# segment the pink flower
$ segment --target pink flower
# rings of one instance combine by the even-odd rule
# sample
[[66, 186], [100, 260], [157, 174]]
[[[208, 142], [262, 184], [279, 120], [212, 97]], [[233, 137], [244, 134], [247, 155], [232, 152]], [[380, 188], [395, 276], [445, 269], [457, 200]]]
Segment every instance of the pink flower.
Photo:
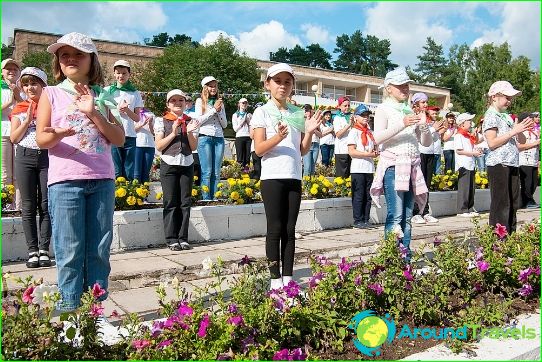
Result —
[[525, 297], [530, 295], [532, 293], [533, 289], [531, 285], [529, 284], [525, 284], [519, 289], [518, 294]]
[[411, 271], [412, 268], [409, 264], [406, 269], [403, 272], [403, 274], [406, 280], [409, 281], [413, 281], [414, 279], [414, 278], [411, 273], [412, 269]]
[[228, 323], [237, 326], [242, 325], [244, 324], [244, 320], [242, 316], [240, 315], [236, 316], [233, 316], [228, 319]]
[[361, 275], [357, 275], [354, 280], [354, 284], [357, 286], [361, 285], [362, 281], [362, 277]]
[[290, 356], [291, 360], [295, 360], [294, 361], [298, 360], [298, 361], [302, 360], [306, 360], [307, 356], [302, 350], [301, 348], [297, 348], [293, 350]]
[[112, 318], [119, 318], [120, 316], [120, 315], [116, 309], [114, 310], [113, 310], [110, 316]]
[[490, 265], [489, 263], [483, 260], [481, 260], [476, 263], [477, 265], [477, 267], [482, 273], [487, 271], [489, 269]]
[[476, 282], [474, 285], [474, 289], [478, 292], [480, 292], [482, 290], [482, 286], [481, 286], [480, 282]]
[[193, 308], [190, 307], [186, 302], [182, 302], [180, 306], [178, 308], [177, 313], [181, 316], [191, 316], [193, 313]]
[[506, 263], [505, 261], [505, 266], [510, 266], [512, 263], [514, 259], [510, 257], [508, 257]]
[[90, 310], [89, 314], [93, 317], [98, 317], [102, 315], [103, 315], [104, 307], [101, 306], [101, 304], [93, 304], [90, 309]]
[[137, 350], [141, 350], [149, 346], [150, 344], [151, 343], [147, 340], [135, 340], [132, 342], [132, 346]]
[[437, 236], [435, 236], [434, 239], [434, 246], [436, 247], [440, 245], [441, 243], [442, 245], [442, 240]]
[[323, 279], [324, 275], [322, 272], [318, 272], [312, 276], [309, 280], [309, 287], [311, 288], [315, 288], [319, 282]]
[[372, 284], [369, 284], [367, 287], [375, 292], [377, 296], [381, 294], [384, 290], [382, 286], [380, 284], [376, 283]]
[[30, 285], [23, 293], [22, 299], [24, 303], [30, 304], [32, 303], [33, 297], [32, 295], [34, 291], [35, 287], [32, 285]]
[[537, 275], [539, 276], [540, 274], [540, 266], [535, 267], [537, 268], [531, 268], [532, 272]]
[[401, 243], [399, 243], [399, 247], [400, 255], [402, 258], [406, 258], [408, 254], [409, 249], [406, 247]]
[[92, 288], [92, 293], [94, 297], [95, 298], [97, 299], [106, 293], [105, 289], [102, 289], [99, 283], [95, 283]]
[[507, 235], [507, 231], [506, 226], [502, 225], [499, 223], [497, 223], [495, 227], [495, 228], [494, 232], [502, 239]]
[[475, 258], [477, 261], [483, 259], [483, 247], [478, 247], [476, 250], [475, 254]]
[[526, 269], [520, 271], [518, 278], [519, 281], [523, 283], [526, 283], [528, 279], [532, 272], [531, 268], [530, 267]]
[[273, 359], [274, 360], [279, 360], [277, 361], [285, 360], [289, 360], [289, 353], [288, 349], [282, 349], [274, 354]]
[[172, 341], [170, 340], [165, 340], [161, 342], [157, 345], [157, 348], [164, 348], [172, 344]]
[[199, 329], [197, 335], [198, 337], [203, 338], [205, 337], [207, 333], [207, 329], [210, 323], [210, 319], [208, 315], [206, 313], [205, 315], [201, 321], [199, 327]]

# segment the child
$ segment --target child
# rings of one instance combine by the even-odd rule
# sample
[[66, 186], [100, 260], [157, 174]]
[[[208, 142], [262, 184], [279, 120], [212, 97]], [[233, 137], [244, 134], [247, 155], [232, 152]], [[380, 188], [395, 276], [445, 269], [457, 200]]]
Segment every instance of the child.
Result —
[[539, 206], [534, 200], [533, 195], [539, 183], [538, 178], [539, 152], [540, 140], [539, 130], [535, 129], [537, 125], [535, 115], [524, 112], [519, 115], [519, 121], [521, 122], [529, 118], [532, 118], [534, 123], [532, 127], [523, 132], [527, 143], [518, 145], [520, 151], [519, 156], [520, 178], [521, 202], [521, 208], [538, 208]]
[[133, 85], [130, 81], [131, 73], [130, 64], [124, 60], [117, 60], [113, 66], [116, 82], [105, 89], [114, 97], [119, 108], [125, 133], [125, 144], [121, 147], [112, 146], [112, 152], [115, 169], [115, 178], [122, 176], [129, 180], [134, 180], [135, 163], [137, 142], [137, 134], [135, 126], [140, 120], [140, 113], [143, 106], [143, 102], [141, 94]]
[[474, 201], [475, 187], [474, 183], [475, 171], [475, 158], [482, 154], [479, 149], [475, 148], [477, 140], [477, 135], [470, 134], [471, 120], [476, 116], [466, 113], [462, 113], [457, 118], [457, 133], [454, 138], [455, 160], [455, 169], [459, 174], [458, 182], [457, 205], [457, 216], [464, 217], [470, 217], [479, 215], [474, 210]]
[[446, 174], [448, 170], [452, 171], [455, 167], [455, 163], [454, 156], [455, 158], [454, 143], [454, 137], [456, 133], [455, 116], [454, 112], [448, 112], [445, 117], [448, 128], [442, 136], [443, 146], [443, 153], [445, 161], [445, 168], [444, 173]]
[[250, 132], [249, 128], [252, 114], [247, 112], [248, 102], [247, 98], [241, 98], [238, 103], [238, 110], [232, 115], [232, 124], [233, 128], [236, 133], [235, 144], [237, 158], [237, 162], [244, 168], [248, 166], [250, 162], [250, 151], [252, 141], [250, 137]]
[[338, 101], [339, 113], [333, 117], [333, 126], [335, 134], [335, 143], [334, 147], [335, 159], [335, 175], [338, 177], [342, 177], [347, 178], [350, 174], [350, 168], [351, 158], [348, 153], [347, 137], [352, 123], [350, 108], [350, 101], [348, 97], [340, 97]]
[[353, 227], [361, 229], [371, 227], [369, 222], [371, 205], [370, 188], [373, 182], [374, 164], [373, 158], [378, 155], [378, 149], [371, 131], [368, 126], [368, 122], [371, 112], [365, 105], [361, 104], [356, 109], [354, 113], [355, 123], [348, 136], [348, 146], [349, 154], [352, 159], [350, 172], [351, 174], [352, 196], [352, 205], [354, 222]]
[[191, 195], [194, 173], [192, 152], [197, 146], [197, 140], [192, 132], [200, 125], [196, 120], [189, 122], [190, 118], [184, 114], [186, 96], [180, 89], [175, 89], [167, 93], [166, 104], [168, 111], [162, 118], [157, 118], [154, 127], [156, 138], [156, 149], [162, 152], [160, 171], [160, 177], [163, 193], [163, 217], [165, 237], [168, 247], [174, 251], [187, 250], [191, 249], [188, 240], [188, 235], [191, 201]]
[[[15, 158], [15, 170], [16, 178], [19, 182], [19, 188], [21, 195], [22, 222], [29, 253], [29, 257], [26, 264], [27, 268], [46, 267], [52, 266], [49, 256], [49, 249], [51, 234], [51, 223], [48, 209], [47, 184], [49, 162], [47, 150], [41, 150], [36, 143], [36, 110], [42, 91], [47, 84], [47, 76], [40, 68], [28, 67], [21, 72], [21, 77], [17, 83], [27, 96], [27, 101], [20, 102], [14, 108], [11, 115], [11, 133], [10, 138], [12, 143], [17, 145], [17, 150]], [[38, 228], [36, 224], [36, 216], [39, 211], [39, 242], [38, 239]]]
[[[200, 186], [201, 182], [201, 170], [198, 152], [197, 147], [192, 151], [193, 160], [194, 160], [193, 164], [194, 168], [194, 185]], [[193, 101], [191, 96], [187, 94], [186, 97], [186, 105], [184, 113], [191, 118], [195, 118], [195, 105]], [[198, 129], [193, 132], [196, 137], [198, 137]]]
[[222, 129], [227, 127], [227, 120], [222, 98], [218, 97], [218, 84], [216, 79], [211, 76], [206, 76], [201, 82], [202, 88], [201, 98], [196, 99], [196, 119], [200, 120], [201, 125], [198, 138], [198, 151], [201, 169], [201, 186], [208, 186], [209, 192], [202, 191], [202, 200], [212, 200], [217, 190], [217, 185], [220, 179], [220, 175], [224, 152], [225, 143]]
[[404, 68], [400, 67], [387, 73], [384, 82], [384, 101], [377, 109], [375, 113], [375, 125], [374, 136], [376, 143], [380, 145], [381, 151], [375, 177], [371, 189], [371, 195], [376, 205], [380, 208], [379, 197], [382, 193], [386, 196], [387, 214], [385, 225], [385, 238], [391, 233], [395, 234], [398, 240], [408, 251], [406, 260], [410, 262], [411, 220], [415, 200], [421, 210], [425, 205], [428, 191], [421, 171], [418, 144], [428, 146], [433, 142], [429, 128], [425, 122], [420, 122], [422, 116], [414, 114], [407, 103], [410, 80]]
[[334, 147], [335, 139], [333, 125], [332, 120], [332, 112], [328, 110], [323, 112], [323, 123], [320, 128], [321, 133], [322, 137], [320, 139], [320, 150], [322, 157], [322, 164], [326, 166], [326, 167], [330, 165], [334, 154]]
[[[322, 117], [319, 110], [310, 120], [305, 121], [303, 110], [287, 103], [287, 98], [292, 92], [295, 80], [292, 68], [288, 64], [280, 63], [274, 65], [268, 69], [264, 85], [271, 95], [271, 99], [263, 106], [255, 110], [252, 122], [255, 131], [254, 137], [256, 154], [262, 157], [261, 190], [267, 221], [266, 255], [270, 262], [271, 284], [271, 289], [276, 289], [288, 284], [292, 279], [295, 248], [295, 227], [300, 207], [301, 197], [301, 181], [302, 175], [301, 156], [309, 151], [314, 130], [320, 125]], [[282, 275], [279, 268], [279, 259], [282, 266]]]
[[520, 201], [519, 156], [518, 143], [523, 145], [526, 141], [523, 132], [529, 129], [533, 124], [532, 119], [526, 119], [521, 122], [512, 120], [509, 114], [505, 113], [506, 109], [510, 107], [512, 100], [522, 92], [517, 90], [507, 81], [498, 81], [492, 84], [488, 92], [488, 102], [489, 106], [484, 116], [483, 131], [488, 144], [489, 150], [486, 161], [491, 196], [490, 207], [489, 224], [495, 227], [497, 223], [505, 226], [509, 234], [516, 230], [516, 214]]
[[[311, 146], [308, 153], [303, 156], [303, 176], [311, 176], [315, 174], [315, 165], [317, 161], [318, 157], [319, 149], [319, 138], [321, 135], [319, 128], [313, 132]], [[305, 112], [305, 119], [309, 119], [313, 116], [314, 112], [313, 107], [309, 104], [305, 104], [303, 108]]]
[[103, 102], [95, 101], [95, 97], [108, 98], [108, 93], [98, 86], [103, 80], [96, 47], [88, 36], [74, 32], [65, 35], [46, 49], [53, 54], [53, 72], [57, 81], [61, 81], [60, 85], [46, 87], [38, 103], [37, 144], [41, 148], [49, 149], [49, 171], [48, 175], [49, 197], [49, 209], [52, 225], [52, 237], [55, 254], [61, 300], [57, 308], [64, 311], [74, 310], [80, 305], [81, 294], [97, 283], [107, 291], [99, 300], [106, 300], [110, 267], [109, 258], [113, 232], [113, 220], [115, 192], [114, 169], [111, 152], [111, 144], [122, 146], [125, 140], [123, 127], [111, 114], [116, 108], [108, 110]]

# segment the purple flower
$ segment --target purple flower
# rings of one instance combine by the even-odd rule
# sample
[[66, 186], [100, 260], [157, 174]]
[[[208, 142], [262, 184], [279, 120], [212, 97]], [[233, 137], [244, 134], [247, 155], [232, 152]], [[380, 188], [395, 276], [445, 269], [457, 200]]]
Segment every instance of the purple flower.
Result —
[[152, 326], [151, 331], [153, 338], [157, 337], [162, 331], [164, 328], [164, 322], [162, 321], [155, 321]]
[[294, 298], [298, 296], [300, 291], [299, 286], [294, 280], [291, 280], [285, 287], [284, 285], [284, 290], [286, 293], [287, 297], [292, 298]]
[[165, 322], [164, 320], [163, 327], [165, 329], [173, 329], [176, 323], [178, 323], [180, 320], [178, 316], [176, 315], [171, 315]]
[[414, 279], [412, 275], [412, 269], [411, 265], [408, 265], [404, 271], [403, 270], [403, 275], [407, 281], [413, 281]]
[[442, 244], [443, 241], [437, 236], [435, 236], [434, 239], [433, 244], [434, 242], [434, 247], [437, 247]]
[[533, 289], [531, 285], [529, 284], [525, 284], [519, 289], [518, 294], [525, 297], [530, 295], [532, 293]]
[[353, 263], [350, 263], [345, 260], [347, 259], [343, 257], [338, 265], [339, 274], [344, 276], [345, 275], [346, 275], [353, 265]]
[[165, 340], [161, 342], [157, 345], [157, 348], [164, 348], [172, 344], [172, 341], [170, 340]]
[[523, 283], [526, 283], [528, 279], [528, 278], [532, 273], [533, 272], [531, 268], [530, 267], [526, 269], [520, 271], [518, 278], [519, 281]]
[[293, 350], [290, 357], [292, 358], [290, 359], [296, 361], [306, 360], [307, 356], [302, 350], [301, 348], [297, 348]]
[[254, 336], [252, 334], [248, 336], [241, 341], [242, 349], [243, 353], [245, 353], [248, 351], [248, 347], [255, 344]]
[[474, 285], [474, 289], [478, 292], [480, 292], [482, 289], [480, 282], [476, 282]]
[[274, 360], [289, 360], [289, 353], [288, 349], [282, 349], [274, 354], [273, 359]]
[[182, 302], [179, 307], [178, 306], [177, 313], [181, 316], [191, 316], [193, 313], [193, 308], [190, 307], [186, 302]]
[[236, 316], [233, 316], [228, 319], [228, 323], [237, 326], [242, 325], [244, 324], [244, 320], [242, 316], [240, 315]]
[[336, 297], [335, 299], [334, 297], [330, 299], [330, 303], [332, 306], [335, 305], [336, 301]]
[[246, 265], [250, 265], [252, 262], [252, 260], [247, 256], [249, 255], [245, 255], [241, 260], [239, 263], [240, 266]]
[[318, 272], [312, 276], [309, 280], [309, 287], [311, 288], [315, 288], [319, 282], [323, 279], [324, 275], [322, 272]]
[[227, 353], [224, 353], [220, 354], [217, 358], [217, 360], [230, 360], [233, 358]]
[[475, 254], [475, 260], [478, 260], [476, 261], [483, 259], [483, 247], [480, 247], [476, 249]]
[[268, 292], [268, 296], [272, 299], [273, 299], [275, 308], [279, 310], [279, 311], [283, 311], [285, 307], [284, 299], [283, 298], [277, 291], [278, 290], [270, 290], [272, 291]]
[[407, 247], [406, 247], [401, 243], [399, 243], [399, 249], [401, 258], [406, 258], [408, 254], [409, 250]]
[[199, 328], [197, 335], [198, 337], [203, 338], [205, 337], [207, 333], [207, 329], [210, 323], [210, 319], [208, 315], [206, 313], [200, 323]]
[[147, 340], [135, 340], [132, 342], [132, 346], [137, 350], [141, 350], [149, 346], [150, 344], [151, 343]]
[[315, 258], [315, 259], [319, 264], [324, 266], [327, 265], [331, 265], [333, 264], [329, 259], [328, 261], [327, 257], [321, 255], [317, 255]]
[[412, 291], [412, 284], [409, 282], [407, 282], [405, 286], [405, 289], [410, 291], [411, 289]]
[[368, 288], [372, 290], [376, 293], [377, 296], [381, 294], [382, 293], [384, 289], [383, 288], [380, 284], [376, 283], [372, 284], [370, 284], [369, 283]]
[[232, 314], [236, 314], [238, 313], [238, 309], [236, 304], [232, 303], [230, 304], [229, 304], [228, 308], [228, 312]]
[[361, 285], [362, 281], [362, 277], [361, 275], [357, 275], [354, 280], [354, 284], [357, 286]]
[[490, 265], [489, 263], [483, 260], [481, 260], [476, 263], [478, 268], [481, 273], [485, 272], [489, 269]]
[[537, 275], [539, 276], [540, 274], [540, 266], [537, 266], [537, 267], [533, 269], [532, 267], [532, 272]]

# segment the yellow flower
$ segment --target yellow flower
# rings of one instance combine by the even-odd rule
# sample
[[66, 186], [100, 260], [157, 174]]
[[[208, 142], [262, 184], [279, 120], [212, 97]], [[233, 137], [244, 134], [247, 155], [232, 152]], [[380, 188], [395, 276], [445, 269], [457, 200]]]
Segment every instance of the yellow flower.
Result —
[[2, 191], [1, 196], [2, 199], [7, 198], [7, 194], [3, 192]]
[[323, 175], [319, 175], [317, 179], [319, 180], [317, 181], [321, 181], [325, 180], [325, 177]]
[[218, 188], [222, 188], [224, 186], [223, 183], [218, 183], [217, 186]]
[[15, 189], [14, 185], [10, 184], [6, 186], [8, 193], [12, 195], [15, 193]]
[[132, 182], [133, 185], [138, 185], [139, 183], [140, 182], [136, 179], [135, 178]]
[[142, 188], [137, 188], [136, 191], [137, 195], [141, 197], [146, 197], [146, 190]]
[[204, 184], [201, 188], [203, 192], [209, 192], [209, 188], [205, 185]]
[[236, 204], [240, 205], [244, 204], [244, 200], [241, 198], [237, 200], [236, 203]]
[[348, 193], [348, 197], [351, 197], [352, 196], [352, 192], [350, 190]]
[[123, 187], [119, 187], [115, 192], [115, 196], [121, 198], [126, 196], [127, 194], [127, 190]]
[[319, 187], [319, 185], [315, 183], [313, 183], [311, 187], [311, 188], [318, 189]]
[[318, 193], [318, 189], [314, 188], [312, 188], [311, 187], [310, 192], [312, 195], [316, 195]]
[[135, 205], [136, 203], [136, 198], [133, 196], [129, 196], [126, 200], [127, 204], [131, 206]]
[[120, 183], [122, 182], [126, 182], [126, 179], [123, 177], [119, 177], [115, 180]]
[[222, 197], [222, 192], [220, 191], [218, 191], [215, 193], [215, 197], [218, 198]]
[[249, 179], [250, 178], [248, 174], [244, 173], [246, 174], [242, 174], [242, 178], [244, 179], [248, 178]]
[[199, 194], [198, 193], [197, 189], [192, 189], [192, 196], [195, 197]]
[[144, 204], [143, 200], [138, 198], [137, 200], [137, 204], [140, 206]]
[[259, 179], [254, 186], [259, 189], [261, 185], [261, 181]]
[[248, 187], [246, 189], [245, 187], [245, 192], [248, 197], [253, 197], [253, 192], [252, 188]]
[[228, 178], [227, 181], [230, 186], [231, 187], [236, 185], [236, 180], [232, 178]]
[[193, 176], [193, 180], [196, 181], [198, 180], [198, 177], [197, 176]]
[[163, 194], [162, 192], [158, 192], [156, 195], [156, 199], [159, 200], [161, 200], [163, 198]]
[[143, 185], [147, 187], [149, 187], [150, 186], [150, 182], [144, 182]]
[[325, 188], [322, 188], [322, 192], [326, 193], [327, 192], [327, 188], [323, 187]]
[[337, 185], [341, 185], [344, 184], [344, 179], [341, 177], [336, 177], [334, 180], [334, 181]]
[[452, 171], [451, 170], [447, 170], [446, 174], [448, 175], [452, 174]]
[[451, 187], [453, 183], [450, 181], [448, 181], [447, 184], [450, 188]]
[[483, 179], [482, 183], [484, 184], [482, 185], [487, 185], [488, 184], [488, 180], [487, 179]]
[[239, 193], [237, 191], [233, 191], [230, 195], [230, 198], [234, 200], [238, 200], [240, 197]]
[[310, 177], [308, 176], [303, 176], [303, 180], [305, 181], [309, 181], [310, 179]]

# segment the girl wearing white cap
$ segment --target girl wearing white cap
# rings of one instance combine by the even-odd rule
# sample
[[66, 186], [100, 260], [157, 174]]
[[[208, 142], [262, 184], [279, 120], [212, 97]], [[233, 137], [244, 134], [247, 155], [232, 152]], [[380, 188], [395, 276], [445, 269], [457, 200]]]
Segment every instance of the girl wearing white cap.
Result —
[[251, 146], [252, 141], [250, 137], [250, 122], [252, 117], [251, 113], [247, 112], [248, 102], [247, 98], [241, 98], [238, 103], [238, 110], [232, 115], [232, 124], [233, 128], [236, 133], [235, 145], [236, 149], [237, 162], [243, 166], [243, 168], [248, 166], [250, 162]]
[[375, 125], [374, 136], [376, 143], [382, 147], [375, 177], [370, 192], [375, 204], [380, 207], [379, 195], [384, 194], [387, 207], [387, 215], [385, 225], [385, 238], [392, 232], [396, 235], [398, 242], [409, 250], [405, 260], [410, 261], [411, 220], [415, 200], [421, 211], [426, 203], [428, 190], [420, 166], [420, 155], [418, 144], [428, 147], [433, 141], [429, 127], [419, 114], [415, 114], [408, 105], [409, 87], [410, 80], [405, 69], [401, 67], [387, 73], [384, 82], [384, 102], [376, 109], [374, 125]]
[[163, 193], [163, 214], [164, 230], [167, 244], [170, 249], [176, 251], [191, 249], [188, 240], [188, 232], [191, 202], [191, 195], [194, 171], [192, 151], [197, 147], [197, 140], [192, 132], [200, 125], [197, 121], [190, 121], [190, 117], [184, 114], [186, 95], [180, 89], [175, 89], [167, 93], [166, 105], [168, 110], [164, 116], [155, 119], [154, 130], [156, 137], [156, 149], [162, 153], [160, 171], [160, 177]]
[[486, 161], [491, 198], [490, 207], [489, 224], [493, 226], [504, 225], [509, 233], [516, 231], [516, 214], [520, 201], [519, 156], [518, 144], [524, 144], [526, 139], [523, 133], [533, 125], [532, 119], [528, 118], [521, 122], [517, 119], [515, 123], [506, 111], [510, 106], [513, 99], [522, 93], [506, 81], [498, 81], [493, 83], [488, 92], [488, 99], [489, 107], [484, 115], [483, 130], [489, 149]]
[[[36, 115], [37, 107], [42, 91], [47, 86], [47, 76], [40, 68], [29, 67], [22, 70], [18, 85], [26, 94], [27, 100], [19, 103], [14, 107], [11, 116], [11, 142], [17, 145], [17, 150], [15, 158], [15, 173], [18, 180], [21, 197], [22, 222], [29, 253], [29, 257], [26, 264], [27, 268], [46, 267], [51, 265], [49, 250], [51, 234], [51, 223], [48, 208], [47, 183], [49, 162], [47, 150], [41, 150], [36, 141]], [[37, 210], [39, 214], [39, 240], [38, 237], [38, 227], [36, 223]]]
[[[60, 85], [45, 87], [39, 101], [36, 139], [38, 147], [49, 149], [49, 171], [48, 175], [49, 197], [49, 209], [52, 226], [52, 234], [61, 300], [57, 308], [61, 310], [74, 310], [79, 306], [82, 293], [97, 284], [107, 291], [110, 268], [109, 258], [113, 232], [113, 220], [115, 193], [114, 170], [110, 145], [122, 146], [126, 140], [114, 100], [98, 85], [104, 83], [95, 45], [88, 36], [73, 32], [65, 35], [46, 49], [53, 54], [53, 72]], [[103, 300], [107, 298], [107, 292], [98, 299]], [[118, 118], [112, 116], [113, 111]]]
[[[271, 99], [264, 105], [255, 110], [251, 125], [254, 129], [255, 153], [262, 157], [261, 190], [267, 221], [266, 255], [270, 263], [271, 289], [276, 289], [288, 284], [292, 279], [295, 248], [295, 227], [300, 207], [302, 170], [301, 157], [308, 152], [312, 141], [312, 135], [322, 121], [320, 110], [305, 122], [304, 110], [287, 103], [287, 97], [291, 94], [294, 84], [294, 72], [290, 66], [279, 62], [268, 69], [264, 85], [271, 95]], [[280, 268], [280, 262], [282, 267], [282, 274]]]
[[136, 123], [140, 122], [140, 113], [144, 106], [141, 94], [130, 81], [131, 73], [130, 64], [125, 60], [119, 60], [114, 63], [113, 67], [114, 71], [115, 83], [105, 88], [114, 98], [119, 108], [125, 133], [125, 143], [120, 147], [112, 146], [112, 152], [115, 169], [115, 177], [124, 177], [131, 182], [134, 178], [136, 156], [137, 138]]
[[218, 84], [216, 79], [211, 76], [206, 76], [201, 82], [202, 88], [201, 98], [196, 99], [196, 118], [201, 122], [201, 126], [199, 130], [198, 147], [198, 151], [201, 169], [201, 185], [208, 186], [209, 192], [202, 192], [202, 200], [212, 200], [217, 190], [217, 185], [219, 181], [225, 146], [223, 133], [223, 129], [227, 127], [227, 120], [222, 98], [218, 97]]

